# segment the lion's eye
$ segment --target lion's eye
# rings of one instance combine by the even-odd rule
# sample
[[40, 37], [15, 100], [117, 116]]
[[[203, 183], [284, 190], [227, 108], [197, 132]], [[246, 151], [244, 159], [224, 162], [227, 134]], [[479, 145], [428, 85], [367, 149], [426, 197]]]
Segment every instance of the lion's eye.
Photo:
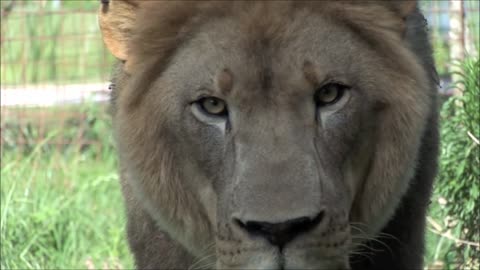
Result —
[[217, 116], [223, 116], [227, 114], [227, 108], [226, 104], [223, 100], [213, 97], [207, 97], [201, 99], [197, 102], [198, 104], [205, 113]]
[[339, 100], [340, 100], [344, 93], [344, 91], [349, 87], [336, 83], [330, 83], [326, 85], [317, 90], [315, 94], [315, 101], [318, 107], [319, 106], [324, 106], [333, 104]]

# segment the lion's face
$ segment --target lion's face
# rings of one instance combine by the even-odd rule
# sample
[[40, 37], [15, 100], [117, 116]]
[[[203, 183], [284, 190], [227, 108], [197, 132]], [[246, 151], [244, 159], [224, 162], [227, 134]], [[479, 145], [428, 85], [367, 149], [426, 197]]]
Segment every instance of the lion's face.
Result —
[[[178, 31], [184, 35], [162, 58], [157, 57], [154, 50], [165, 50], [166, 45], [145, 44], [146, 39], [155, 44], [156, 25], [147, 19], [154, 7], [145, 8], [138, 29], [139, 33], [130, 49], [128, 79], [118, 96], [115, 124], [122, 165], [126, 168], [128, 181], [162, 228], [183, 244], [200, 259], [215, 261], [218, 268], [269, 269], [321, 269], [348, 268], [348, 257], [358, 243], [377, 232], [387, 221], [407, 186], [413, 170], [426, 101], [423, 70], [402, 42], [401, 18], [381, 6], [331, 5], [308, 7], [277, 3], [244, 4], [232, 13], [228, 8], [208, 13], [210, 6], [202, 7], [206, 15], [190, 14], [194, 25], [182, 24]], [[360, 31], [373, 12], [388, 18]], [[323, 9], [337, 10], [336, 16], [355, 11], [360, 18], [337, 18]]]
[[[320, 18], [310, 18], [284, 29], [274, 29], [279, 32], [288, 31], [300, 33], [293, 37], [280, 37], [276, 40], [256, 40], [240, 34], [244, 31], [241, 21], [225, 19], [206, 24], [185, 46], [177, 51], [163, 77], [156, 82], [152, 92], [158, 92], [156, 104], [161, 104], [164, 94], [159, 94], [166, 84], [174, 94], [175, 107], [166, 118], [175, 119], [169, 129], [179, 141], [176, 150], [189, 165], [182, 170], [186, 179], [204, 178], [202, 185], [210, 185], [217, 202], [206, 205], [215, 231], [220, 266], [229, 266], [273, 268], [282, 260], [286, 267], [301, 268], [308, 266], [324, 266], [343, 265], [346, 261], [350, 239], [348, 216], [357, 186], [365, 176], [363, 172], [371, 155], [366, 147], [372, 143], [370, 118], [374, 122], [374, 104], [369, 96], [360, 90], [362, 72], [349, 74], [349, 69], [361, 70], [361, 63], [356, 68], [348, 64], [354, 62], [349, 50], [362, 44], [347, 44], [351, 36], [329, 37], [329, 30], [320, 32], [310, 25], [329, 24]], [[341, 43], [332, 54], [325, 54], [334, 41]], [[322, 257], [311, 256], [310, 253], [321, 253]], [[360, 158], [367, 162], [354, 164]], [[293, 221], [292, 226], [283, 224]]]

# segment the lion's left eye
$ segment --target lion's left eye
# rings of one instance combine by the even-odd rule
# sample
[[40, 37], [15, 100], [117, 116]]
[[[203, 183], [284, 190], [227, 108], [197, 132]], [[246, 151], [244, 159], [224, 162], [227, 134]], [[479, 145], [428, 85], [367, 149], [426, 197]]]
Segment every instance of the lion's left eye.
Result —
[[319, 106], [324, 106], [333, 104], [340, 100], [344, 93], [348, 88], [347, 86], [336, 83], [330, 83], [326, 85], [317, 90], [315, 94], [315, 101], [318, 107]]

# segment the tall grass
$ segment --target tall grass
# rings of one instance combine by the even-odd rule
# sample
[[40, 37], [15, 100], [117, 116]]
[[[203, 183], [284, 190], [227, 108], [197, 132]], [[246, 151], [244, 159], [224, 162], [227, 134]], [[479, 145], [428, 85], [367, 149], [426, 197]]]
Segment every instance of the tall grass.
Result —
[[480, 62], [478, 58], [469, 58], [460, 64], [462, 72], [458, 74], [461, 79], [455, 84], [463, 89], [463, 96], [453, 97], [444, 104], [441, 115], [442, 121], [441, 135], [442, 143], [440, 161], [440, 170], [435, 190], [435, 203], [431, 213], [435, 218], [438, 244], [436, 250], [444, 250], [442, 257], [438, 253], [435, 259], [441, 259], [446, 262], [450, 269], [480, 269]]
[[111, 138], [108, 120], [99, 117], [98, 110], [91, 109], [98, 121], [92, 127], [91, 133], [98, 133], [98, 141], [103, 144], [100, 148], [87, 146], [83, 147], [73, 144], [65, 148], [45, 147], [64, 133], [50, 130], [46, 138], [26, 153], [22, 153], [15, 149], [4, 149], [2, 153], [1, 176], [1, 213], [0, 232], [1, 254], [0, 269], [54, 269], [103, 268], [107, 269], [132, 267], [132, 262], [127, 246], [124, 228], [124, 208], [119, 186], [114, 150], [111, 146]]

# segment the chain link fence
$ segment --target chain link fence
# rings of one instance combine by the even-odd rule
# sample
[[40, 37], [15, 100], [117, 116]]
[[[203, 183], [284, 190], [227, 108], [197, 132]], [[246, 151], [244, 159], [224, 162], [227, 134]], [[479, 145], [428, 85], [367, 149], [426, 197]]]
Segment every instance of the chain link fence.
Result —
[[89, 133], [96, 121], [91, 109], [99, 111], [99, 117], [104, 115], [105, 102], [108, 98], [108, 83], [111, 66], [115, 60], [104, 47], [97, 22], [97, 11], [99, 3], [95, 1], [9, 1], [1, 0], [2, 13], [1, 34], [1, 136], [2, 150], [14, 148], [19, 151], [32, 149], [43, 142], [48, 138], [48, 145], [61, 148], [72, 144], [84, 147], [90, 145], [102, 147], [96, 137]]

